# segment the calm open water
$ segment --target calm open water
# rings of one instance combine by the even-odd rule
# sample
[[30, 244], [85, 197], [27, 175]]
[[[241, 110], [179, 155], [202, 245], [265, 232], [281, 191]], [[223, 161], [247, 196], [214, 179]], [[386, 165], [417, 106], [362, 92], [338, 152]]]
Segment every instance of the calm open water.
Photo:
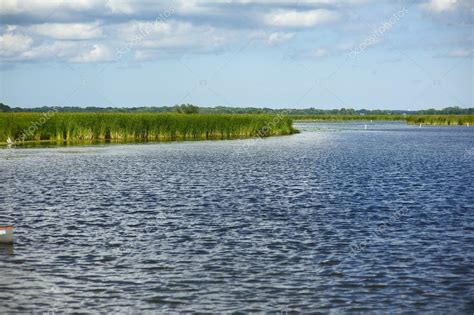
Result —
[[298, 123], [301, 134], [257, 140], [245, 140], [39, 148], [0, 150], [0, 225], [15, 224], [16, 245], [0, 247], [0, 313], [89, 312], [149, 313], [156, 312], [289, 312], [460, 313], [473, 314], [474, 307], [474, 127], [418, 127], [395, 123], [369, 123], [357, 122], [336, 124]]

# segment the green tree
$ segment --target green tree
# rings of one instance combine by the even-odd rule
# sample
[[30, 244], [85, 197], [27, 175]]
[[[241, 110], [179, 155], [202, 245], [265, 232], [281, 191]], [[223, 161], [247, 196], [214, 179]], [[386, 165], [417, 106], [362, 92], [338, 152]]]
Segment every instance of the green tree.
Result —
[[11, 111], [11, 108], [9, 106], [2, 103], [0, 103], [0, 112], [7, 112]]
[[191, 104], [183, 104], [179, 105], [175, 105], [173, 109], [174, 111], [178, 113], [189, 114], [195, 114], [199, 113], [199, 107]]

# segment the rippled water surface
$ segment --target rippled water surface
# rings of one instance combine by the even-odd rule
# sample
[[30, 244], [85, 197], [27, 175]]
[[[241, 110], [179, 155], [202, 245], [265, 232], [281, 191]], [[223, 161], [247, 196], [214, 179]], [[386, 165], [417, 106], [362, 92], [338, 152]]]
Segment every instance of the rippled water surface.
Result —
[[245, 140], [89, 146], [0, 150], [0, 225], [13, 224], [17, 226], [15, 246], [0, 246], [0, 313], [23, 312], [118, 312], [122, 313], [165, 312], [259, 312], [387, 312], [473, 313], [474, 306], [474, 127], [417, 127], [396, 123], [368, 123], [358, 122], [333, 124], [303, 123], [296, 125], [303, 132], [297, 135], [256, 140]]

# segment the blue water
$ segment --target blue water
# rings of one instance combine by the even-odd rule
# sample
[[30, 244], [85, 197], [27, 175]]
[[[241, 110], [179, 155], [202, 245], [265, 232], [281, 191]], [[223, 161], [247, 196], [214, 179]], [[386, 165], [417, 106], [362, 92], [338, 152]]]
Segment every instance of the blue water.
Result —
[[397, 123], [299, 123], [300, 134], [256, 140], [245, 140], [65, 147], [0, 150], [0, 225], [15, 224], [15, 246], [0, 246], [0, 313], [89, 312], [151, 313], [156, 312], [291, 312], [458, 313], [473, 314], [474, 307], [474, 127], [419, 127]]

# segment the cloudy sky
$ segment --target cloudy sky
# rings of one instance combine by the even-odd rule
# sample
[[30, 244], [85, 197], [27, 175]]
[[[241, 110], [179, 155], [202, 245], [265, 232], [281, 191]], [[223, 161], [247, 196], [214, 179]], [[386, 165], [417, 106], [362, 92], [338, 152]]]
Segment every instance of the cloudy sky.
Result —
[[283, 107], [415, 109], [434, 107], [439, 108], [450, 106], [473, 107], [474, 0], [385, 0], [207, 1], [186, 0], [164, 1], [100, 0], [1, 0], [0, 5], [0, 102], [14, 106], [156, 106], [190, 103], [205, 106], [250, 106], [279, 108]]

